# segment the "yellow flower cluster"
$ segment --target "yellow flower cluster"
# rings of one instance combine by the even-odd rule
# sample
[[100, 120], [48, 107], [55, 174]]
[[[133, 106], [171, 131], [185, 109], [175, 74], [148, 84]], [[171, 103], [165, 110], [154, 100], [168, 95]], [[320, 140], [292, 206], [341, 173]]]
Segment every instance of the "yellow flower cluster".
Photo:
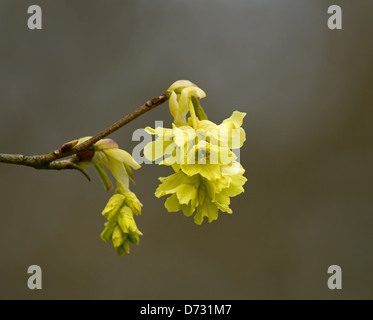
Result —
[[[245, 171], [240, 163], [237, 151], [241, 148], [246, 139], [245, 132], [242, 126], [245, 113], [234, 111], [230, 117], [217, 125], [208, 119], [198, 100], [206, 96], [205, 92], [189, 81], [181, 80], [175, 82], [167, 91], [167, 96], [169, 100], [169, 108], [174, 120], [171, 128], [158, 127], [154, 129], [149, 127], [145, 129], [149, 134], [157, 136], [155, 140], [147, 144], [144, 149], [144, 154], [147, 159], [153, 161], [159, 160], [162, 165], [172, 166], [174, 173], [167, 177], [160, 178], [161, 182], [155, 192], [156, 197], [168, 196], [165, 202], [166, 209], [170, 212], [182, 211], [186, 217], [194, 215], [194, 222], [199, 225], [203, 223], [205, 217], [211, 222], [217, 219], [219, 210], [223, 212], [232, 213], [230, 206], [230, 199], [244, 192], [243, 186], [247, 180], [244, 176]], [[116, 181], [117, 186], [113, 196], [109, 200], [102, 213], [107, 220], [105, 227], [101, 235], [102, 240], [106, 242], [111, 240], [115, 249], [120, 256], [130, 252], [130, 244], [139, 245], [139, 238], [142, 234], [135, 223], [134, 216], [141, 214], [142, 205], [134, 193], [129, 190], [129, 179], [134, 180], [132, 169], [139, 169], [140, 165], [135, 161], [129, 153], [119, 148], [117, 143], [110, 139], [103, 139], [95, 143], [92, 149], [73, 155], [73, 161], [83, 169], [93, 164], [107, 190], [111, 189], [112, 185], [105, 168], [109, 169]], [[85, 137], [73, 143], [82, 143], [91, 137]]]
[[[117, 182], [117, 187], [114, 194], [109, 200], [102, 214], [108, 220], [105, 224], [105, 228], [101, 234], [101, 238], [106, 242], [111, 240], [115, 249], [120, 256], [130, 252], [130, 243], [137, 245], [139, 244], [139, 236], [143, 234], [138, 229], [134, 220], [134, 215], [140, 215], [142, 205], [134, 193], [129, 190], [129, 179], [133, 180], [133, 173], [131, 168], [136, 169], [141, 167], [132, 157], [129, 153], [119, 148], [117, 143], [110, 139], [103, 139], [94, 144], [94, 154], [87, 153], [91, 156], [80, 155], [82, 161], [75, 159], [82, 168], [86, 167], [93, 164], [107, 190], [112, 189], [112, 184], [105, 171], [105, 167], [109, 169]], [[82, 143], [91, 137], [86, 137], [80, 139], [77, 143]]]
[[113, 245], [119, 256], [122, 256], [126, 253], [130, 253], [130, 243], [137, 245], [139, 244], [139, 236], [142, 235], [135, 222], [133, 216], [141, 214], [141, 204], [134, 193], [125, 190], [118, 186], [114, 195], [110, 199], [102, 213], [107, 219], [104, 230], [101, 234], [101, 238], [106, 242], [112, 240]]
[[[165, 202], [166, 209], [170, 212], [182, 211], [187, 217], [196, 212], [194, 219], [196, 224], [201, 224], [206, 216], [210, 222], [217, 219], [219, 210], [232, 214], [230, 206], [230, 198], [244, 192], [243, 186], [247, 179], [243, 175], [245, 171], [232, 150], [242, 147], [245, 140], [245, 130], [241, 127], [246, 114], [235, 111], [230, 118], [226, 119], [219, 126], [208, 120], [197, 98], [203, 98], [205, 93], [189, 81], [184, 80], [175, 82], [168, 90], [170, 111], [174, 118], [172, 129], [162, 128], [146, 128], [147, 132], [158, 137], [156, 139], [144, 147], [144, 156], [153, 161], [163, 158], [160, 164], [172, 166], [175, 173], [168, 177], [160, 179], [161, 183], [155, 193], [158, 198], [165, 195], [171, 195]], [[190, 117], [185, 119], [189, 111]]]

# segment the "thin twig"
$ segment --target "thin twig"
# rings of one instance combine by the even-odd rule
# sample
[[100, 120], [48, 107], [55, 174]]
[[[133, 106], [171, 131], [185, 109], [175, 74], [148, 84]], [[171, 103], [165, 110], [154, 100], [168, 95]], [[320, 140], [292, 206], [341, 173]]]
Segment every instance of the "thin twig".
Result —
[[90, 181], [90, 178], [86, 172], [70, 159], [61, 161], [56, 161], [56, 160], [92, 149], [94, 144], [122, 127], [138, 117], [163, 103], [167, 100], [166, 93], [150, 100], [133, 112], [91, 138], [83, 143], [77, 145], [76, 143], [66, 143], [60, 148], [48, 154], [28, 156], [17, 154], [0, 154], [0, 163], [5, 163], [28, 166], [38, 169], [52, 169], [56, 170], [71, 169], [75, 169], [81, 171]]
[[32, 167], [36, 169], [51, 169], [55, 170], [74, 169], [79, 170], [89, 181], [91, 180], [88, 174], [81, 168], [75, 163], [71, 161], [71, 159], [59, 161], [54, 161], [47, 163], [40, 161], [40, 156], [26, 156], [22, 155], [4, 154], [0, 154], [0, 163], [7, 163], [11, 164], [22, 165]]
[[77, 145], [66, 151], [62, 151], [61, 148], [55, 151], [47, 156], [53, 160], [62, 158], [80, 152], [88, 150], [95, 143], [109, 135], [128, 123], [145, 113], [149, 111], [163, 103], [167, 100], [166, 94], [164, 94], [146, 102], [145, 104], [130, 114], [115, 123], [83, 143]]

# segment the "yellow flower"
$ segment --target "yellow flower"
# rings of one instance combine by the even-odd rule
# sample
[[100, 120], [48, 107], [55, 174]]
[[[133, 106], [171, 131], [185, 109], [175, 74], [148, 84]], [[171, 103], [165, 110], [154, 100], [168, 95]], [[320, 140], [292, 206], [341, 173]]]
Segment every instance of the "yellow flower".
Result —
[[[241, 148], [246, 138], [242, 124], [246, 114], [234, 110], [232, 116], [218, 125], [208, 120], [197, 99], [205, 96], [204, 92], [190, 82], [184, 80], [175, 82], [169, 89], [170, 95], [170, 110], [175, 120], [170, 129], [160, 127], [153, 129], [149, 127], [145, 129], [148, 133], [157, 136], [155, 140], [146, 145], [144, 149], [144, 154], [146, 158], [153, 161], [162, 159], [161, 164], [171, 166], [175, 173], [166, 178], [160, 178], [161, 183], [154, 194], [158, 197], [171, 195], [165, 202], [166, 209], [170, 212], [182, 211], [187, 217], [196, 212], [194, 219], [196, 224], [201, 224], [206, 216], [210, 222], [217, 219], [219, 210], [225, 212], [232, 213], [230, 207], [230, 198], [244, 192], [243, 186], [247, 179], [243, 175], [245, 171], [241, 165], [232, 149]], [[186, 116], [189, 111], [190, 116], [186, 121]]]
[[148, 127], [144, 129], [147, 133], [157, 136], [155, 140], [145, 146], [144, 151], [145, 157], [153, 161], [168, 155], [161, 164], [172, 165], [175, 163], [180, 164], [191, 164], [198, 163], [202, 164], [207, 162], [211, 164], [228, 164], [235, 160], [236, 156], [232, 153], [231, 149], [237, 149], [241, 147], [246, 139], [245, 132], [241, 126], [246, 113], [234, 111], [231, 117], [225, 120], [219, 125], [207, 120], [196, 120], [196, 127], [192, 126], [190, 117], [187, 124], [179, 127], [174, 124], [172, 129], [162, 128], [158, 127], [154, 129]]
[[[137, 169], [141, 166], [134, 160], [130, 154], [123, 150], [119, 149], [118, 144], [114, 141], [110, 139], [102, 139], [95, 144], [93, 149], [89, 150], [75, 156], [74, 160], [80, 167], [85, 168], [92, 163], [97, 171], [104, 185], [107, 190], [111, 189], [112, 185], [110, 180], [107, 175], [104, 166], [110, 170], [117, 182], [117, 187], [114, 194], [109, 200], [105, 208], [102, 213], [107, 219], [104, 230], [101, 234], [102, 240], [106, 242], [112, 240], [113, 245], [119, 256], [123, 255], [130, 252], [130, 244], [139, 245], [139, 236], [143, 234], [138, 229], [134, 220], [134, 215], [140, 215], [142, 205], [134, 193], [129, 190], [129, 178], [133, 180], [133, 174], [131, 168]], [[82, 143], [91, 137], [80, 138], [78, 143]]]
[[113, 245], [119, 256], [122, 256], [126, 253], [130, 253], [130, 243], [137, 245], [139, 244], [139, 236], [143, 234], [138, 229], [134, 220], [134, 215], [138, 215], [141, 214], [141, 204], [134, 193], [127, 191], [120, 187], [118, 187], [114, 195], [110, 199], [102, 213], [108, 220], [105, 224], [105, 227], [101, 235], [102, 240], [106, 242], [112, 240]]
[[186, 124], [186, 116], [189, 111], [190, 105], [192, 102], [190, 97], [203, 98], [206, 96], [204, 91], [191, 82], [187, 80], [178, 80], [167, 90], [167, 94], [169, 98], [169, 107], [170, 111], [174, 118], [174, 123], [179, 126], [180, 125]]
[[[129, 188], [129, 178], [134, 181], [133, 173], [131, 168], [136, 170], [141, 167], [132, 157], [129, 153], [119, 148], [117, 143], [111, 139], [103, 139], [94, 144], [94, 150], [85, 151], [82, 155], [78, 155], [75, 160], [81, 168], [86, 168], [92, 163], [99, 175], [106, 189], [109, 190], [112, 188], [112, 184], [106, 173], [104, 166], [109, 169], [119, 185], [125, 188]], [[79, 139], [78, 144], [82, 143], [92, 137], [86, 137]], [[85, 156], [88, 152], [89, 157]]]
[[116, 142], [110, 139], [102, 139], [95, 144], [95, 156], [93, 161], [98, 161], [108, 168], [111, 172], [114, 177], [117, 181], [122, 187], [129, 187], [129, 178], [133, 179], [133, 173], [131, 167], [136, 170], [141, 167], [132, 157], [129, 153], [119, 148]]
[[200, 225], [206, 216], [210, 223], [218, 218], [218, 209], [223, 212], [232, 213], [232, 211], [229, 207], [230, 203], [230, 198], [244, 192], [243, 186], [247, 179], [242, 175], [245, 171], [241, 165], [237, 162], [233, 162], [232, 166], [225, 166], [222, 170], [220, 177], [216, 179], [205, 178], [201, 174], [187, 175], [182, 169], [166, 178], [160, 178], [161, 183], [154, 194], [159, 198], [166, 195], [171, 195], [165, 202], [166, 209], [171, 212], [183, 211], [185, 216], [190, 216], [196, 211], [194, 218], [195, 223]]

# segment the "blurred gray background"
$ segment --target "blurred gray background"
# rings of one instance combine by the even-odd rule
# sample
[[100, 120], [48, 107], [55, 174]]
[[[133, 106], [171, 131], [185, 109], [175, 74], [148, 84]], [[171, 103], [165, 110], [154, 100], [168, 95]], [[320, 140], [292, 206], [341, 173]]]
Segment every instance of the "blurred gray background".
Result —
[[[110, 243], [106, 245], [99, 237], [105, 220], [101, 212], [111, 194], [104, 190], [95, 172], [90, 170], [93, 180], [91, 184], [77, 171], [40, 171], [25, 167], [0, 163], [0, 299], [373, 299], [372, 207], [373, 155], [372, 142], [373, 62], [372, 57], [373, 1], [291, 0], [216, 1], [26, 1], [0, 0], [0, 153], [40, 154], [50, 152], [65, 142], [101, 131], [151, 98], [164, 92], [175, 80], [190, 79], [206, 91], [207, 97], [201, 101], [210, 119], [218, 124], [235, 110], [248, 113], [243, 124], [248, 138], [241, 152], [241, 161], [246, 170], [247, 181], [244, 194], [232, 199], [233, 216], [222, 212], [217, 221], [199, 226], [180, 213], [167, 213], [163, 200], [153, 196], [160, 176], [170, 175], [171, 168], [148, 165], [136, 172], [136, 185], [132, 188], [143, 203], [143, 214], [135, 220], [143, 234], [139, 246], [132, 246], [130, 255], [119, 258]], [[163, 120], [168, 127], [172, 121], [167, 105], [161, 105], [110, 136], [129, 152], [139, 143], [131, 140], [133, 131]], [[338, 3], [343, 9], [343, 30], [332, 31], [327, 28], [327, 8]], [[32, 31], [27, 28], [27, 7], [32, 4], [39, 4], [43, 11], [43, 29]], [[43, 273], [43, 289], [31, 291], [27, 286], [27, 267], [33, 264], [41, 266]], [[327, 288], [328, 267], [334, 264], [341, 266], [343, 273], [343, 289], [331, 291]]]

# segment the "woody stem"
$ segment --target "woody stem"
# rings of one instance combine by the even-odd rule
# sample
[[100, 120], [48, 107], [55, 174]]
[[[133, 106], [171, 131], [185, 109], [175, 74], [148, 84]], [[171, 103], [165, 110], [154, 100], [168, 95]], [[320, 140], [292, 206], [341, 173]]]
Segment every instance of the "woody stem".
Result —
[[140, 116], [165, 102], [168, 99], [165, 93], [148, 101], [136, 110], [86, 141], [80, 144], [67, 143], [63, 145], [58, 149], [48, 154], [28, 156], [17, 154], [4, 154], [0, 153], [0, 163], [6, 163], [18, 165], [29, 166], [38, 169], [53, 169], [57, 170], [68, 169], [77, 169], [86, 175], [87, 174], [70, 159], [69, 160], [57, 161], [56, 160], [82, 152], [91, 149], [95, 143], [109, 135]]

